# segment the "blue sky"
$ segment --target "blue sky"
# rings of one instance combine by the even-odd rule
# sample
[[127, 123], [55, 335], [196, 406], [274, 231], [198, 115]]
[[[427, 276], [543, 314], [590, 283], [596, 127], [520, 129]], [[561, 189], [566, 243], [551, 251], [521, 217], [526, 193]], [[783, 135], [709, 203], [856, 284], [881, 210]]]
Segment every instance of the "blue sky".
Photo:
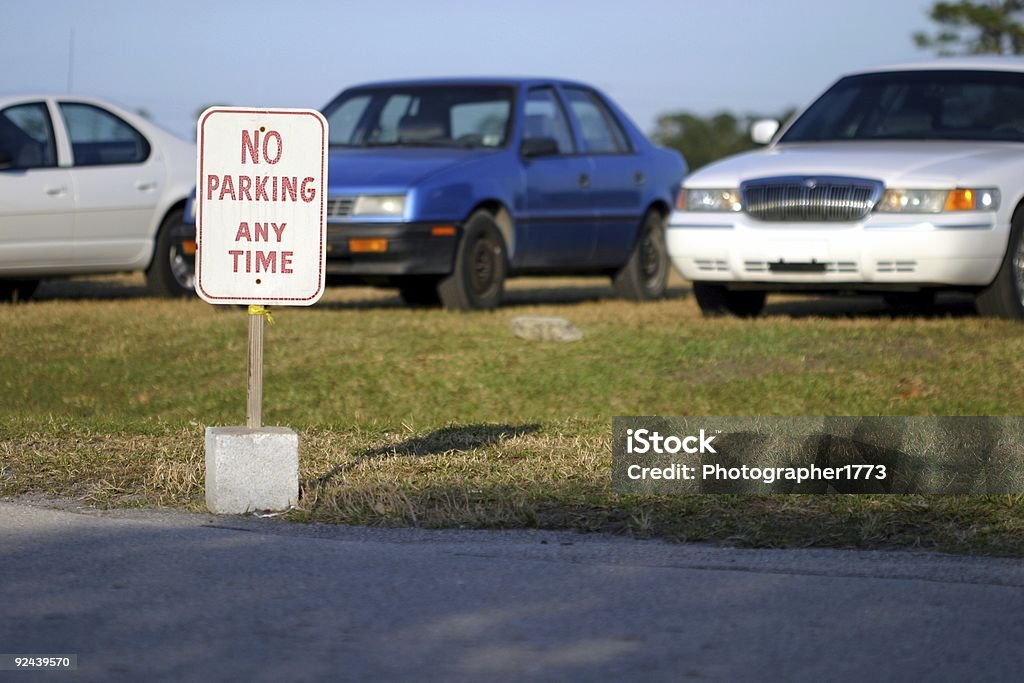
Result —
[[0, 92], [67, 92], [94, 95], [151, 112], [155, 120], [181, 135], [194, 136], [194, 113], [205, 104], [319, 108], [344, 87], [367, 80], [445, 75], [546, 75], [578, 79], [597, 85], [615, 99], [647, 132], [653, 129], [657, 114], [685, 109], [705, 114], [724, 109], [745, 113], [775, 113], [806, 102], [844, 71], [877, 64], [928, 57], [911, 43], [912, 31], [932, 28], [926, 16], [932, 0], [548, 0], [482, 1], [454, 0], [274, 1], [184, 0], [161, 2], [109, 0], [48, 0], [44, 3], [0, 0], [0, 23], [4, 28], [0, 49]]

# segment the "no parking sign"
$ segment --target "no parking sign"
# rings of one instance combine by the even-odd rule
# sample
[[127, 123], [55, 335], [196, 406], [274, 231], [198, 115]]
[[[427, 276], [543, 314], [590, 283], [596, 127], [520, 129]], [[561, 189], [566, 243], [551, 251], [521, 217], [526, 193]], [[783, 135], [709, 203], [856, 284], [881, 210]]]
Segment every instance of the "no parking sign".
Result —
[[325, 278], [326, 234], [327, 123], [318, 111], [305, 109], [260, 109], [212, 107], [201, 115], [198, 126], [196, 291], [203, 300], [215, 304], [286, 305], [312, 305], [323, 295]]

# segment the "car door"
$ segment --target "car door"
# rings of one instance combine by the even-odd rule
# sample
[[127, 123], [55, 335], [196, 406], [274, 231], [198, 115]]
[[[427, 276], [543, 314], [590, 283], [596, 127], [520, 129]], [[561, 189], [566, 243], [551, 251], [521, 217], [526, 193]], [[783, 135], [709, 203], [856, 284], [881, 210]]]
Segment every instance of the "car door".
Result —
[[594, 214], [589, 188], [591, 171], [589, 160], [578, 153], [566, 112], [554, 88], [545, 86], [530, 88], [524, 102], [524, 113], [521, 125], [521, 141], [545, 139], [554, 140], [557, 146], [553, 153], [522, 158], [525, 180], [525, 204], [517, 219], [521, 234], [517, 238], [516, 267], [526, 270], [541, 270], [578, 265], [588, 262], [595, 243]]
[[643, 187], [647, 180], [643, 170], [643, 157], [633, 150], [623, 129], [615, 115], [594, 90], [566, 85], [563, 89], [583, 145], [591, 164], [590, 192], [597, 217], [597, 237], [591, 261], [594, 266], [618, 267], [625, 262], [632, 248], [643, 213]]
[[90, 103], [74, 101], [60, 101], [59, 105], [71, 145], [73, 165], [71, 170], [79, 213], [75, 228], [75, 244], [74, 263], [85, 268], [131, 265], [149, 248], [153, 219], [166, 173], [163, 160], [158, 159], [146, 137], [123, 119], [111, 111]]
[[47, 105], [43, 100], [10, 105], [0, 110], [0, 157], [4, 158], [0, 170], [0, 273], [31, 273], [33, 269], [45, 270], [65, 267], [71, 262], [75, 213], [70, 170], [58, 166], [58, 149], [52, 120]]

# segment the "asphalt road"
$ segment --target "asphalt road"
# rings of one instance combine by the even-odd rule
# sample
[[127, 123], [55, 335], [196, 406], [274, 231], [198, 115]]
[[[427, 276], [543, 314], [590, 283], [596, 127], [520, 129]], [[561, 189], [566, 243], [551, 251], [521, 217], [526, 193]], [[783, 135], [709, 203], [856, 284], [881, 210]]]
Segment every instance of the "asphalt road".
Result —
[[77, 654], [77, 672], [0, 672], [2, 681], [463, 681], [896, 680], [963, 681], [1020, 680], [1024, 662], [1024, 562], [897, 552], [742, 550], [549, 532], [432, 531], [290, 525], [277, 520], [153, 511], [100, 512], [49, 508], [19, 502], [0, 502], [0, 654]]

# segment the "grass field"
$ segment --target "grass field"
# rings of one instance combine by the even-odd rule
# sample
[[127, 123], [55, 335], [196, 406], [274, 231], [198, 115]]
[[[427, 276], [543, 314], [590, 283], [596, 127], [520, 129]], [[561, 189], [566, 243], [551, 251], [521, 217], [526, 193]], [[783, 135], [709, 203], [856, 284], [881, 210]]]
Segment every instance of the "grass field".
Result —
[[[1018, 324], [977, 318], [964, 301], [945, 301], [935, 316], [891, 318], [878, 300], [770, 300], [767, 318], [703, 320], [683, 283], [676, 283], [667, 301], [643, 305], [616, 301], [603, 281], [528, 281], [512, 283], [508, 304], [494, 313], [464, 315], [402, 308], [391, 290], [333, 289], [311, 309], [278, 308], [266, 338], [264, 421], [300, 431], [302, 495], [294, 520], [368, 524], [566, 528], [766, 546], [916, 547], [1024, 556], [1024, 496], [820, 496], [624, 496], [610, 492], [610, 424], [612, 415], [1024, 415], [1024, 337]], [[42, 494], [75, 498], [96, 505], [203, 507], [203, 428], [245, 423], [246, 314], [240, 309], [146, 298], [136, 277], [46, 283], [33, 303], [0, 307], [0, 495]], [[585, 332], [584, 340], [571, 344], [531, 343], [512, 336], [508, 322], [523, 314], [565, 316]]]

